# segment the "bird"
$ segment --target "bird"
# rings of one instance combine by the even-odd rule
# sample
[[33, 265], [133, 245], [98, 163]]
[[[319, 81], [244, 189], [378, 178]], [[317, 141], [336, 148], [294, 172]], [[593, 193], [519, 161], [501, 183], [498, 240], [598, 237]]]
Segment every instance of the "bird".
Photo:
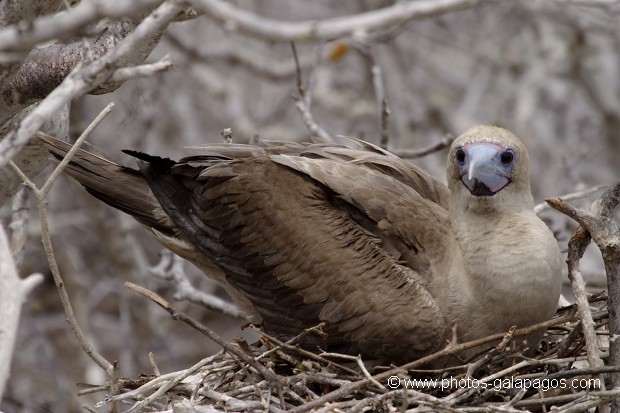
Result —
[[[250, 321], [280, 339], [289, 339], [314, 326], [322, 325], [322, 335], [306, 334], [299, 344], [313, 351], [334, 351], [392, 363], [402, 363], [420, 358], [444, 348], [448, 343], [464, 342], [506, 331], [512, 326], [525, 327], [550, 319], [555, 313], [561, 288], [561, 256], [557, 241], [545, 223], [534, 214], [530, 185], [528, 152], [522, 140], [504, 128], [477, 124], [453, 140], [447, 158], [447, 186], [424, 170], [375, 145], [358, 139], [341, 137], [338, 142], [325, 142], [317, 138], [306, 143], [260, 140], [255, 144], [216, 143], [191, 146], [192, 154], [177, 161], [125, 149], [137, 160], [137, 168], [124, 166], [79, 149], [64, 170], [96, 198], [134, 217], [165, 247], [194, 264], [208, 276], [221, 284]], [[51, 136], [38, 133], [56, 163], [63, 159], [72, 146]], [[539, 331], [527, 336], [527, 348], [535, 349], [545, 332]]]

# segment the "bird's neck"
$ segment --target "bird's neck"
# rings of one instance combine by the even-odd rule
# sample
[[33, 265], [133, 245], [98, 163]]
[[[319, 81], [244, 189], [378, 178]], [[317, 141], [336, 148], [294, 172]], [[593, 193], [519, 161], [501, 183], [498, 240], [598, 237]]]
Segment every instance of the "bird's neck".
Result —
[[[555, 303], [548, 303], [549, 292], [559, 289], [559, 272], [560, 268], [559, 253], [555, 239], [544, 223], [528, 208], [509, 212], [482, 214], [470, 211], [451, 216], [451, 223], [461, 254], [462, 268], [453, 268], [451, 281], [459, 283], [463, 288], [463, 292], [467, 297], [469, 310], [458, 315], [457, 319], [465, 313], [473, 314], [487, 321], [472, 322], [472, 327], [468, 327], [469, 315], [460, 320], [461, 327], [474, 328], [488, 328], [488, 331], [477, 331], [476, 334], [481, 335], [502, 330], [513, 324], [523, 324], [525, 320], [537, 319], [539, 311], [544, 319], [552, 313]], [[548, 260], [547, 252], [551, 251], [552, 257], [557, 251], [557, 259]], [[490, 313], [494, 316], [486, 318]]]

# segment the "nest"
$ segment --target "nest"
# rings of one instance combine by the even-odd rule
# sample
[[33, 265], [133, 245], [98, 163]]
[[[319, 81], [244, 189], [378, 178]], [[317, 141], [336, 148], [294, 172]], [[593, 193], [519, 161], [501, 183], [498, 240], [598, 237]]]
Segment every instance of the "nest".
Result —
[[[587, 357], [583, 333], [574, 306], [562, 308], [554, 319], [538, 326], [547, 328], [544, 339], [535, 357], [526, 357], [514, 343], [531, 329], [515, 330], [488, 340], [497, 343], [473, 359], [456, 367], [430, 370], [423, 367], [430, 362], [453, 356], [477, 343], [451, 344], [439, 352], [403, 366], [377, 366], [370, 368], [358, 357], [332, 353], [314, 354], [295, 345], [306, 334], [321, 334], [320, 326], [305, 331], [294, 339], [284, 342], [263, 333], [261, 340], [251, 345], [239, 338], [235, 343], [225, 343], [206, 327], [175, 310], [163, 298], [150, 296], [176, 318], [181, 319], [222, 345], [223, 350], [182, 371], [160, 374], [154, 364], [155, 374], [134, 379], [120, 379], [115, 383], [82, 391], [86, 393], [114, 390], [115, 395], [107, 397], [97, 406], [117, 402], [129, 408], [125, 412], [174, 412], [287, 411], [298, 412], [313, 411], [382, 412], [403, 411], [490, 412], [545, 411], [580, 412], [605, 403], [620, 395], [620, 390], [606, 390], [605, 376], [620, 369], [615, 366], [592, 366]], [[592, 296], [590, 301], [596, 334], [603, 339], [608, 337], [608, 315], [605, 296]], [[608, 344], [604, 342], [602, 359], [606, 358]]]

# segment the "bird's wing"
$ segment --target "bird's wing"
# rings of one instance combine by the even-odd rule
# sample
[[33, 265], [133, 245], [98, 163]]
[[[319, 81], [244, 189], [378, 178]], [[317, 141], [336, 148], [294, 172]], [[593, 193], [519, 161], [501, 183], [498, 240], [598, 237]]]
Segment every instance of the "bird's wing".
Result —
[[[93, 168], [100, 158], [80, 150], [69, 166], [69, 173], [94, 195], [111, 205], [137, 217], [145, 225], [156, 229], [165, 245], [204, 268], [213, 262], [224, 276], [220, 279], [236, 299], [259, 315], [266, 330], [288, 338], [321, 322], [326, 322], [327, 339], [307, 335], [303, 344], [393, 361], [403, 361], [427, 354], [443, 344], [448, 324], [427, 287], [426, 279], [432, 272], [432, 258], [448, 227], [447, 212], [430, 194], [422, 195], [407, 181], [420, 172], [394, 173], [387, 155], [370, 150], [312, 144], [306, 145], [252, 147], [220, 145], [208, 148], [205, 155], [189, 157], [178, 162], [129, 151], [139, 159], [140, 172], [103, 160], [103, 165]], [[413, 269], [402, 262], [409, 261], [400, 255], [404, 244], [415, 256]], [[66, 147], [54, 154], [60, 158]], [[52, 148], [63, 145], [47, 142]]]
[[[384, 248], [384, 240], [364, 225], [370, 223], [424, 256], [424, 272], [429, 270], [425, 240], [436, 235], [439, 240], [446, 230], [433, 231], [433, 227], [448, 226], [447, 211], [439, 205], [426, 199], [404, 183], [374, 169], [333, 159], [318, 160], [298, 155], [272, 155], [218, 161], [209, 156], [188, 157], [171, 167], [157, 158], [147, 159], [140, 167], [153, 192], [168, 215], [188, 238], [223, 271], [229, 283], [244, 293], [261, 317], [264, 327], [269, 331], [291, 337], [320, 322], [326, 322], [327, 342], [306, 340], [306, 345], [327, 345], [333, 349], [393, 360], [418, 357], [442, 345], [446, 324], [442, 314], [419, 272], [404, 265]], [[324, 168], [324, 177], [315, 172], [294, 170], [282, 161], [292, 157], [309, 166], [325, 161], [335, 169]], [[417, 222], [419, 233], [413, 234]]]

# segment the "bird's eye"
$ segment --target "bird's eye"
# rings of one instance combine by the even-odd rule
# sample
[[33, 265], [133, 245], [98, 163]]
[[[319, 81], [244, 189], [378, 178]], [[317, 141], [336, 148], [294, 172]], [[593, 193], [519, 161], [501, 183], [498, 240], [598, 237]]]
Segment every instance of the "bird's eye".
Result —
[[514, 160], [514, 153], [513, 151], [509, 149], [502, 153], [500, 159], [503, 165], [510, 165]]
[[455, 153], [455, 158], [457, 162], [462, 163], [466, 160], [465, 159], [466, 155], [464, 150], [462, 148], [458, 148]]

